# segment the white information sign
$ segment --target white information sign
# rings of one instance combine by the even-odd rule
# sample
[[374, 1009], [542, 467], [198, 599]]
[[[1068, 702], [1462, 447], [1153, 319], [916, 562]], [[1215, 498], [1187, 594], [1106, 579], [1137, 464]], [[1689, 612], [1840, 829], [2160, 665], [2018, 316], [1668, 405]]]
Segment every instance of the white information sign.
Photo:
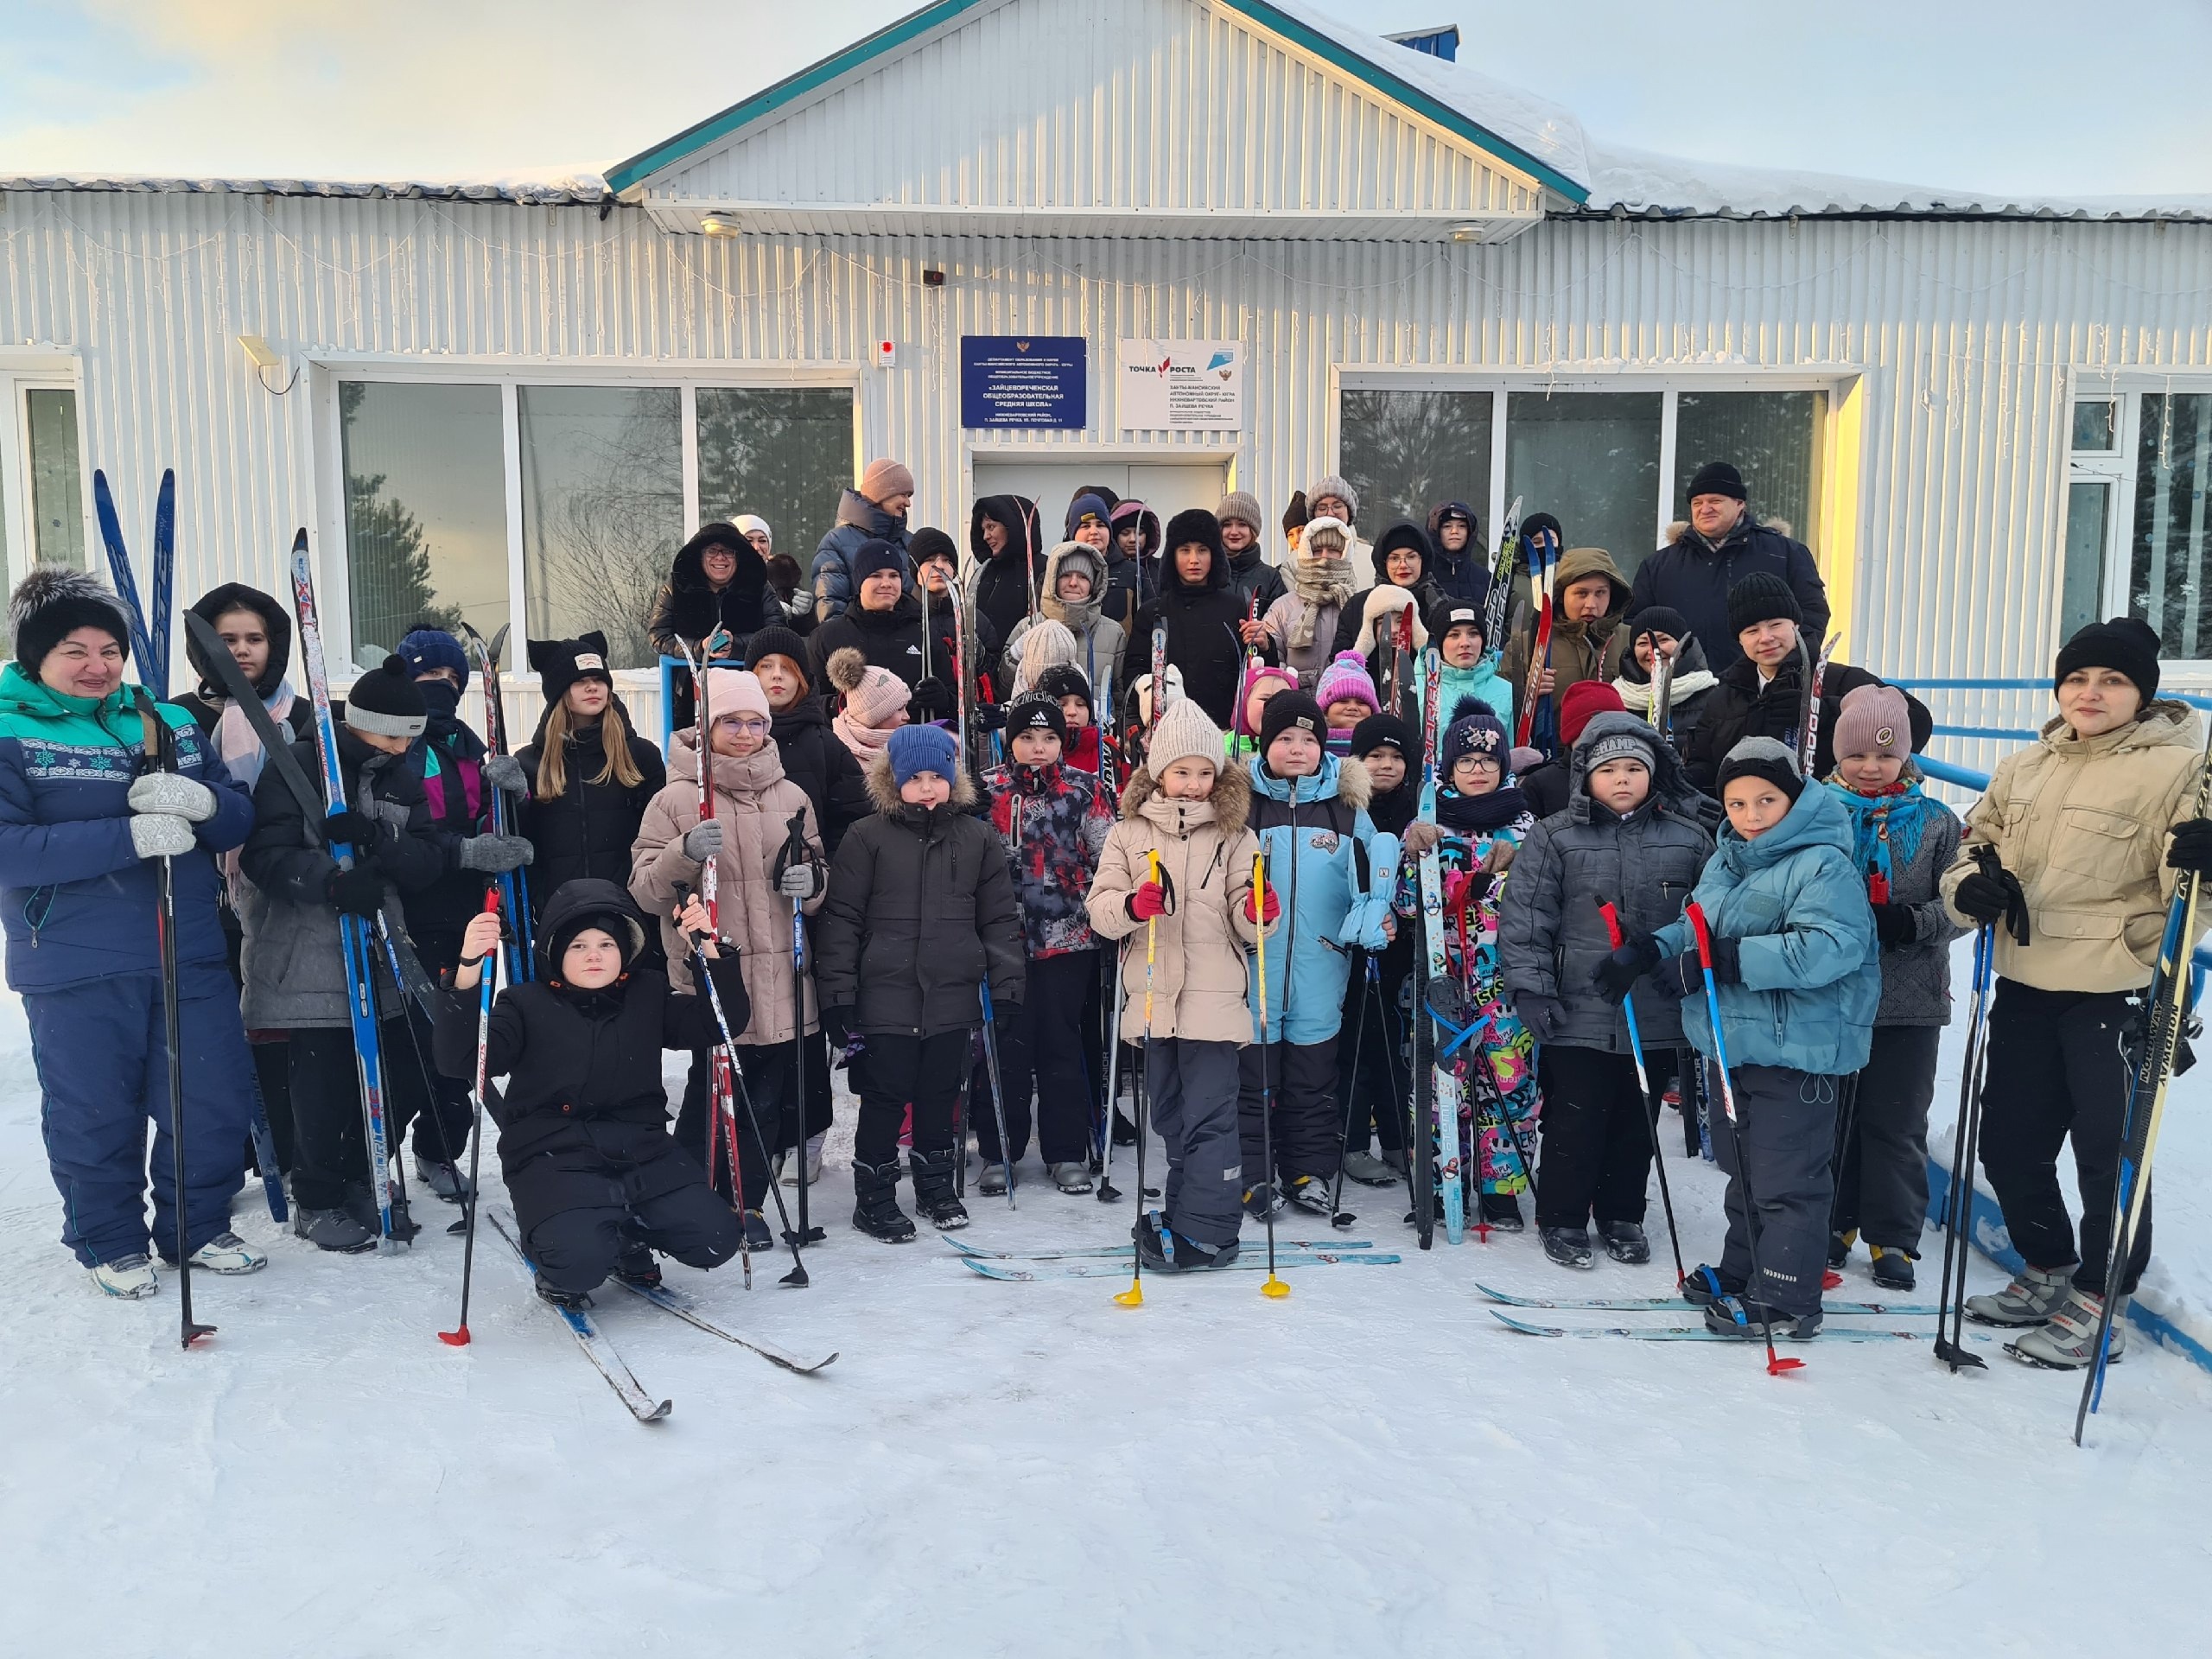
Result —
[[1243, 429], [1245, 350], [1241, 341], [1206, 341], [1124, 339], [1119, 342], [1119, 420], [1123, 430], [1218, 431]]

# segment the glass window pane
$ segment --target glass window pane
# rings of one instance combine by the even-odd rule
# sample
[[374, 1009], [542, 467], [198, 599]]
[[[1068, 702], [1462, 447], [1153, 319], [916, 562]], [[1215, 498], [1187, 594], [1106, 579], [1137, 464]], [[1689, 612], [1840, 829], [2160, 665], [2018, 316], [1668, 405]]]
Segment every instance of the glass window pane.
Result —
[[1340, 395], [1339, 466], [1343, 475], [1360, 494], [1360, 531], [1370, 543], [1396, 519], [1408, 518], [1425, 526], [1431, 508], [1455, 499], [1471, 506], [1479, 520], [1488, 512], [1494, 398], [1491, 392], [1347, 391]]
[[2110, 399], [2081, 400], [2073, 404], [2071, 448], [2077, 453], [2110, 453], [2116, 446], [2115, 403]]
[[1562, 548], [1598, 547], [1611, 552], [1620, 569], [1630, 575], [1656, 544], [1656, 509], [1659, 496], [1661, 393], [1515, 393], [1509, 399], [1507, 442], [1507, 498], [1522, 497], [1523, 518], [1542, 511], [1559, 519], [1563, 533]]
[[2105, 561], [2112, 487], [2107, 481], [2074, 482], [2069, 487], [2063, 569], [2060, 640], [2069, 638], [2079, 628], [2102, 617]]
[[73, 390], [31, 388], [24, 394], [30, 468], [30, 493], [35, 528], [34, 556], [39, 563], [86, 568], [86, 555], [84, 501], [79, 459], [76, 394]]
[[684, 540], [679, 392], [676, 388], [529, 386], [519, 388], [524, 575], [529, 636], [539, 639], [570, 638], [594, 627], [605, 632], [615, 668], [645, 667], [655, 660], [645, 630], [652, 603], [676, 550]]
[[2202, 599], [2208, 540], [2212, 540], [2212, 506], [2208, 506], [2207, 492], [2212, 486], [2212, 394], [2143, 396], [2130, 569], [2130, 612], [2158, 630], [2166, 657], [2193, 661], [2212, 656], [2212, 631]]
[[[849, 388], [751, 388], [702, 386], [695, 392], [700, 522], [730, 521], [747, 512], [768, 521], [776, 552], [795, 557], [804, 575], [823, 536], [833, 526], [842, 493], [855, 480], [855, 396]], [[953, 525], [955, 540], [965, 547], [964, 531]]]
[[449, 628], [464, 617], [487, 637], [510, 621], [502, 427], [499, 391], [496, 386], [340, 382], [340, 392], [346, 497], [346, 527], [353, 635], [347, 656], [357, 663], [369, 652], [389, 652], [418, 621]]
[[1821, 486], [1821, 429], [1826, 411], [1826, 392], [1683, 392], [1679, 395], [1672, 513], [1677, 520], [1688, 518], [1687, 486], [1699, 467], [1713, 460], [1733, 463], [1745, 480], [1750, 510], [1763, 522], [1771, 524], [1819, 552], [1815, 520]]

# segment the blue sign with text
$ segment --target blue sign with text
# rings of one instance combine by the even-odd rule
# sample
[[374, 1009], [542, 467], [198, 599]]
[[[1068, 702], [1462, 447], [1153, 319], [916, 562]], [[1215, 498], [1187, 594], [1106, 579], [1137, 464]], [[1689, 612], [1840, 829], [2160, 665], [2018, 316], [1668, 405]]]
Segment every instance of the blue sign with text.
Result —
[[963, 336], [960, 342], [963, 428], [1082, 428], [1087, 424], [1087, 341], [1081, 336]]

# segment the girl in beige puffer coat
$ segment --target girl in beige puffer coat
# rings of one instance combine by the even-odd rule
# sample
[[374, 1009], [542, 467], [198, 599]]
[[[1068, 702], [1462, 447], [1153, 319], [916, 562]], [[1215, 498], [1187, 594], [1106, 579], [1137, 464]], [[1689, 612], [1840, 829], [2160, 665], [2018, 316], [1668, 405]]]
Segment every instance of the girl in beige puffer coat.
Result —
[[[662, 918], [663, 944], [672, 966], [690, 953], [671, 923], [678, 881], [696, 889], [707, 857], [716, 860], [718, 931], [739, 950], [752, 1015], [744, 1030], [732, 1033], [745, 1084], [768, 1148], [779, 1155], [830, 1127], [831, 1113], [828, 1056], [820, 1034], [810, 957], [794, 1001], [791, 904], [806, 915], [819, 910], [825, 894], [823, 853], [810, 797], [784, 775], [778, 747], [769, 734], [770, 705], [757, 677], [748, 671], [715, 668], [707, 677], [715, 811], [704, 823], [699, 811], [699, 734], [696, 726], [671, 737], [668, 781], [647, 805], [633, 849], [630, 891], [641, 907]], [[741, 1109], [740, 1160], [747, 1223], [756, 1248], [772, 1243], [760, 1214], [771, 1173], [744, 1124]], [[703, 1151], [707, 1144], [705, 1109], [712, 1051], [696, 1052], [676, 1131], [683, 1145]], [[805, 1046], [804, 1131], [795, 1085], [795, 1038]], [[790, 852], [795, 826], [804, 856]], [[690, 977], [671, 973], [678, 986]], [[718, 1189], [728, 1177], [716, 1169]]]

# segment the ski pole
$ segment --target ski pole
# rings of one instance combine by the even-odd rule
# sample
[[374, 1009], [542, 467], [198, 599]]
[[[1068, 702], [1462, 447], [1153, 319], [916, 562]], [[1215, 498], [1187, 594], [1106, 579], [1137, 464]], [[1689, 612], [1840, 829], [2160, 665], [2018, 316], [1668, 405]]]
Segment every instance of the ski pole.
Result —
[[1994, 924], [1985, 924], [1977, 930], [1974, 950], [1974, 977], [1959, 1109], [1955, 1128], [1951, 1179], [1945, 1206], [1945, 1250], [1938, 1305], [1938, 1326], [1933, 1346], [1935, 1357], [1955, 1375], [1961, 1369], [1986, 1369], [1986, 1361], [1965, 1348], [1962, 1325], [1973, 1187], [1970, 1172], [1980, 1111], [1980, 1088], [1986, 1040], [1984, 1027], [1993, 963]]
[[982, 1024], [982, 1039], [993, 1103], [995, 1120], [1001, 1144], [1002, 1166], [1006, 1175], [1006, 1195], [1010, 1211], [1017, 1208], [1014, 1192], [1015, 1179], [1007, 1124], [1002, 1086], [993, 1024], [995, 1016], [988, 980], [988, 969], [979, 985]]
[[[1265, 966], [1266, 942], [1263, 931], [1255, 946], [1258, 992], [1255, 1011], [1256, 1040], [1260, 1046], [1262, 1088], [1262, 1168], [1268, 1257], [1268, 1277], [1262, 1287], [1262, 1294], [1274, 1300], [1288, 1295], [1290, 1287], [1277, 1277], [1275, 1258], [1275, 1232], [1276, 1182], [1272, 1154], [1272, 1096], [1267, 1038], [1268, 997]], [[1250, 903], [1255, 918], [1264, 918], [1265, 854], [1255, 851]], [[1289, 989], [1286, 973], [1286, 1002], [1283, 1024], [1287, 1039]], [[1291, 932], [1294, 932], [1294, 924], [1285, 938], [1287, 959]], [[1296, 781], [1292, 781], [1292, 797], [1294, 803]], [[1294, 852], [1294, 880], [1297, 866]]]
[[1344, 1173], [1344, 1165], [1349, 1144], [1349, 1131], [1354, 1097], [1360, 1090], [1359, 1065], [1363, 1044], [1367, 1001], [1365, 991], [1366, 970], [1373, 960], [1363, 952], [1360, 969], [1361, 991], [1356, 1020], [1351, 1065], [1340, 1120], [1338, 1164], [1332, 1187], [1331, 1204], [1332, 1217], [1339, 1213]]
[[[1135, 1121], [1139, 1189], [1137, 1224], [1132, 1236], [1133, 1282], [1129, 1290], [1117, 1294], [1114, 1300], [1122, 1306], [1141, 1306], [1141, 1252], [1136, 1242], [1141, 1230], [1150, 1224], [1144, 1209], [1145, 1190], [1146, 1136], [1149, 1076], [1149, 1052], [1152, 1033], [1157, 924], [1157, 915], [1147, 918], [1147, 928], [1144, 1018], [1141, 1038], [1141, 1064], [1145, 1076], [1135, 1091]], [[1148, 880], [1156, 886], [1160, 883], [1160, 866], [1157, 848], [1147, 851]]]
[[[1636, 1018], [1632, 992], [1622, 1003], [1633, 1058], [1645, 1097], [1646, 1113], [1670, 1244], [1676, 1264], [1678, 1289], [1686, 1281], [1686, 1274], [1658, 1128], [1658, 1097], [1652, 1089]], [[1620, 949], [1624, 937], [1617, 907], [1608, 901], [1599, 905], [1612, 949]]]
[[[1726, 1053], [1721, 1010], [1713, 967], [1712, 944], [1707, 918], [1701, 906], [1694, 900], [1687, 907], [1686, 915], [1692, 926], [1703, 977], [1719, 1090], [1738, 1165], [1737, 1179], [1742, 1185], [1746, 1246], [1751, 1262], [1752, 1281], [1764, 1287], [1764, 1280], [1758, 1261], [1757, 1211]], [[1770, 1319], [1762, 1321], [1770, 1376], [1804, 1368], [1802, 1358], [1777, 1357]], [[1739, 1298], [1735, 1316], [1738, 1325], [1748, 1325], [1748, 1317]]]
[[[798, 1163], [798, 1229], [802, 1245], [821, 1242], [827, 1235], [810, 1226], [809, 1214], [805, 1071], [805, 934], [800, 899], [791, 899], [794, 1028], [793, 1095], [797, 1141], [792, 1154]], [[789, 834], [782, 856], [785, 868], [809, 861], [804, 835], [805, 812], [803, 809], [787, 822]]]
[[[489, 1023], [496, 994], [495, 987], [501, 955], [496, 945], [480, 963], [479, 1023], [467, 1188], [464, 1194], [464, 1256], [459, 1319], [454, 1331], [437, 1332], [441, 1341], [451, 1346], [467, 1346], [471, 1339], [467, 1318], [472, 1283], [482, 1126], [488, 1079]], [[499, 896], [496, 884], [487, 884], [483, 909], [486, 913], [499, 913]]]
[[[1837, 1130], [1832, 1162], [1832, 1194], [1827, 1230], [1832, 1239], [1838, 1234], [1843, 1176], [1849, 1160], [1856, 1126], [1855, 1122], [1860, 1073], [1853, 1073], [1839, 1083], [1839, 1108]], [[1825, 1268], [1821, 1281], [1823, 1290], [1839, 1287], [1844, 1281], [1840, 1272]]]
[[1101, 1122], [1103, 1141], [1101, 1181], [1096, 1197], [1102, 1204], [1117, 1201], [1122, 1194], [1110, 1184], [1114, 1118], [1118, 1096], [1119, 1029], [1122, 988], [1118, 949], [1111, 959], [1106, 1010], [1106, 1094]]

